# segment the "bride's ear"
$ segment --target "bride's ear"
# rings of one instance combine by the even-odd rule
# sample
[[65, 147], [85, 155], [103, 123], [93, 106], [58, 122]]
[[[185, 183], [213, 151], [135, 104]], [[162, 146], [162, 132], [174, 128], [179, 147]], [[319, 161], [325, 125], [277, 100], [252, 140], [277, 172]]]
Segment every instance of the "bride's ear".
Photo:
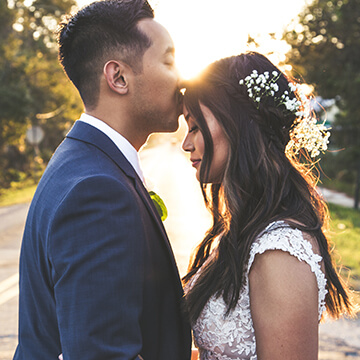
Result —
[[106, 81], [108, 85], [111, 90], [116, 92], [121, 95], [127, 94], [129, 90], [129, 81], [131, 70], [127, 65], [119, 61], [111, 60], [104, 65], [103, 71]]

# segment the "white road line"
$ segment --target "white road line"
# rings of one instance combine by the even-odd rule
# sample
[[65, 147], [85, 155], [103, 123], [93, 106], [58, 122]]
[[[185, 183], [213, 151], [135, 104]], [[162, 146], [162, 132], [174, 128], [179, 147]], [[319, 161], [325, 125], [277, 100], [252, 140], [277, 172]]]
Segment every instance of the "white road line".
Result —
[[1, 305], [15, 297], [19, 295], [18, 283], [19, 279], [19, 274], [17, 273], [0, 282], [0, 305]]
[[17, 273], [13, 275], [1, 282], [0, 283], [0, 294], [8, 289], [14, 285], [17, 285], [19, 281], [19, 274]]

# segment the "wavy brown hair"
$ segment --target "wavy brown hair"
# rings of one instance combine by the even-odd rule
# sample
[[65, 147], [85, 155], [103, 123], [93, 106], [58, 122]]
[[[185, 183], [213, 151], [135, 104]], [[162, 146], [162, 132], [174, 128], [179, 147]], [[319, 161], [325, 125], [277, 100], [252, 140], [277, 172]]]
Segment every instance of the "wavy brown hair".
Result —
[[[256, 238], [270, 222], [284, 219], [291, 225], [307, 233], [316, 240], [324, 262], [328, 293], [325, 298], [328, 313], [335, 319], [345, 312], [352, 314], [353, 309], [348, 290], [336, 271], [330, 255], [331, 249], [325, 233], [328, 226], [328, 213], [326, 205], [316, 190], [316, 178], [306, 165], [301, 164], [297, 158], [286, 155], [285, 147], [289, 140], [289, 131], [295, 122], [295, 115], [287, 110], [284, 105], [278, 106], [274, 102], [274, 97], [262, 98], [258, 108], [248, 95], [245, 86], [240, 86], [238, 82], [256, 70], [260, 73], [277, 71], [280, 75], [277, 81], [280, 94], [287, 90], [292, 98], [297, 95], [288, 88], [289, 79], [265, 57], [258, 53], [252, 52], [220, 60], [210, 65], [199, 77], [187, 82], [184, 98], [184, 105], [197, 124], [204, 138], [205, 150], [200, 169], [200, 182], [206, 204], [211, 212], [213, 220], [212, 226], [196, 250], [191, 261], [188, 273], [183, 279], [186, 285], [208, 258], [217, 238], [222, 237], [218, 243], [216, 257], [204, 267], [195, 285], [189, 291], [186, 297], [187, 311], [193, 324], [211, 296], [222, 296], [226, 304], [228, 313], [234, 308], [239, 298], [239, 293], [244, 284], [245, 271], [251, 246]], [[206, 184], [214, 151], [214, 144], [199, 104], [206, 106], [215, 116], [228, 139], [230, 150], [222, 182], [218, 184]]]

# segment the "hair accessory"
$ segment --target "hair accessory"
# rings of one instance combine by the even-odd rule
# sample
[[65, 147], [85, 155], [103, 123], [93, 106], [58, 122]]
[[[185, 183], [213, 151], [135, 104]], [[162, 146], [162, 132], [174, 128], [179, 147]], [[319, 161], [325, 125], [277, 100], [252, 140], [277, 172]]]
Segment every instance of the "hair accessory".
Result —
[[295, 155], [299, 153], [301, 149], [305, 149], [309, 153], [311, 157], [315, 157], [319, 155], [327, 150], [329, 141], [330, 133], [329, 129], [322, 123], [318, 125], [317, 120], [313, 115], [309, 117], [298, 118], [290, 130], [290, 139], [286, 147], [286, 153]]
[[[259, 105], [262, 99], [268, 97], [273, 97], [276, 106], [285, 106], [286, 110], [295, 115], [296, 119], [290, 130], [290, 140], [286, 146], [286, 153], [289, 155], [295, 155], [299, 153], [301, 149], [305, 149], [309, 153], [311, 157], [315, 157], [326, 150], [330, 135], [329, 129], [322, 123], [318, 124], [310, 105], [310, 101], [307, 97], [301, 90], [300, 84], [288, 83], [288, 90], [285, 90], [282, 94], [278, 94], [279, 90], [279, 86], [277, 82], [281, 75], [276, 71], [258, 74], [257, 70], [253, 70], [251, 74], [244, 79], [240, 79], [239, 84], [247, 87], [247, 91], [249, 98], [253, 100], [257, 109], [259, 109]], [[290, 93], [294, 95], [290, 99]]]

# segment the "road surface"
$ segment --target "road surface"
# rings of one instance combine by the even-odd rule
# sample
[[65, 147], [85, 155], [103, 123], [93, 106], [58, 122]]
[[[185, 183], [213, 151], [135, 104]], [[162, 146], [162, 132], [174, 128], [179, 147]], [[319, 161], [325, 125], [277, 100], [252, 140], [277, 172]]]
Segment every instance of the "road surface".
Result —
[[29, 205], [27, 203], [10, 207], [6, 207], [0, 208], [0, 360], [8, 360], [12, 359], [17, 340], [18, 304], [18, 266], [19, 252], [22, 234]]

